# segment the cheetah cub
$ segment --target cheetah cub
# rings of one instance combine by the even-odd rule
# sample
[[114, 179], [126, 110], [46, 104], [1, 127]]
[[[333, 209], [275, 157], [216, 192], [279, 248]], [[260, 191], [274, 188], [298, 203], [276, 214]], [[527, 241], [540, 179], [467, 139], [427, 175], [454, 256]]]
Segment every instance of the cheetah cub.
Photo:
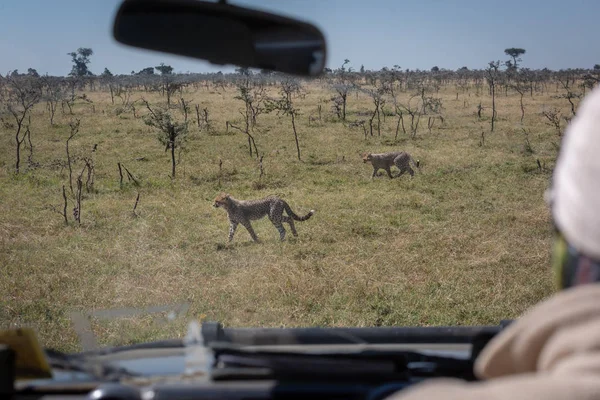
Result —
[[408, 152], [390, 152], [386, 153], [382, 153], [378, 154], [366, 153], [363, 154], [363, 162], [366, 163], [370, 162], [373, 167], [372, 179], [375, 177], [379, 169], [384, 169], [391, 180], [393, 177], [390, 168], [395, 165], [399, 170], [397, 177], [401, 176], [404, 172], [408, 172], [412, 178], [415, 172], [411, 167], [410, 162], [415, 168], [419, 169], [419, 160], [415, 161]]

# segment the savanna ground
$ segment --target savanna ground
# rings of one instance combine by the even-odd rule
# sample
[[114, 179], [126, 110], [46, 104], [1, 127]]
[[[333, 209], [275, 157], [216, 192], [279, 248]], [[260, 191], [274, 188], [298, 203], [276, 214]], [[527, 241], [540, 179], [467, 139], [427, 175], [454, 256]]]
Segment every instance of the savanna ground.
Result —
[[[238, 122], [242, 102], [234, 99], [237, 90], [185, 89], [184, 99], [209, 109], [214, 131], [211, 135], [191, 124], [189, 140], [179, 162], [176, 179], [170, 179], [170, 159], [155, 130], [129, 112], [117, 115], [106, 91], [85, 92], [94, 104], [76, 104], [73, 116], [57, 111], [56, 126], [50, 126], [44, 104], [38, 104], [32, 115], [31, 136], [38, 168], [14, 173], [14, 131], [0, 126], [0, 322], [2, 326], [34, 326], [44, 345], [71, 352], [81, 348], [70, 318], [70, 312], [188, 303], [187, 313], [166, 325], [158, 323], [153, 315], [92, 321], [93, 331], [101, 345], [122, 344], [185, 335], [185, 320], [217, 320], [229, 327], [443, 325], [497, 324], [501, 319], [513, 318], [553, 292], [550, 263], [551, 223], [543, 195], [548, 186], [560, 139], [540, 114], [543, 107], [556, 106], [568, 111], [568, 103], [549, 94], [526, 96], [524, 125], [529, 132], [530, 152], [520, 125], [519, 94], [497, 94], [498, 120], [493, 134], [489, 132], [490, 109], [477, 119], [476, 104], [492, 104], [486, 88], [478, 98], [474, 90], [458, 95], [452, 85], [440, 90], [446, 123], [437, 123], [429, 133], [425, 116], [414, 139], [402, 133], [393, 141], [397, 118], [387, 116], [380, 136], [364, 138], [361, 127], [351, 128], [334, 118], [324, 102], [322, 122], [307, 123], [322, 100], [331, 97], [331, 91], [319, 82], [305, 84], [308, 95], [295, 103], [303, 114], [296, 120], [303, 160], [298, 162], [289, 118], [271, 114], [259, 115], [255, 138], [265, 166], [261, 184], [256, 157], [249, 157], [246, 136], [234, 130], [225, 131], [226, 120]], [[244, 227], [238, 228], [233, 244], [227, 245], [228, 222], [225, 210], [212, 208], [212, 200], [222, 190], [241, 200], [276, 194], [285, 198], [298, 215], [315, 208], [313, 219], [296, 224], [300, 236], [280, 243], [277, 231], [266, 218], [252, 224], [263, 243], [254, 244]], [[83, 195], [80, 226], [71, 219], [72, 200], [69, 193], [69, 226], [53, 208], [62, 209], [62, 184], [68, 186], [68, 169], [51, 166], [54, 160], [66, 160], [65, 143], [73, 117], [81, 120], [80, 131], [70, 144], [72, 156], [93, 156], [95, 164], [95, 191]], [[371, 165], [363, 164], [359, 153], [405, 150], [421, 161], [421, 170], [412, 180], [406, 175], [390, 181], [384, 174], [371, 181]], [[352, 93], [348, 99], [348, 120], [355, 120], [357, 112], [373, 110], [370, 98]], [[141, 182], [138, 188], [126, 179], [120, 188], [117, 162], [126, 166]], [[164, 96], [139, 92], [132, 99], [143, 96], [153, 104], [164, 103]], [[131, 213], [138, 193], [137, 218]]]

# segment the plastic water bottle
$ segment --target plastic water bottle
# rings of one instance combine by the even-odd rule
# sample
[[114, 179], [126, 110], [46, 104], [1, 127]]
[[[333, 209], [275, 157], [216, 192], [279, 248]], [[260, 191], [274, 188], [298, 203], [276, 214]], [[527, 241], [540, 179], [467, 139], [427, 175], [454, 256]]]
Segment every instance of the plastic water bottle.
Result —
[[205, 346], [200, 324], [196, 321], [191, 321], [189, 325], [187, 334], [184, 340], [185, 348], [185, 375], [208, 375], [212, 367], [214, 358], [211, 350]]

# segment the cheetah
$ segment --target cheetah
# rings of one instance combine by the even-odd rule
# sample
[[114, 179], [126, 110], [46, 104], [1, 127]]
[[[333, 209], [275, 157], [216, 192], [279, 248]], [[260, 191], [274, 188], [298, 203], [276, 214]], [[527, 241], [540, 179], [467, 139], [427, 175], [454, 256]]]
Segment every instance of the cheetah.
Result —
[[381, 153], [377, 154], [367, 153], [363, 154], [363, 163], [371, 162], [373, 169], [372, 179], [376, 176], [379, 169], [384, 169], [391, 180], [393, 177], [390, 168], [394, 165], [400, 170], [399, 174], [395, 176], [397, 177], [401, 176], [404, 172], [408, 171], [412, 178], [415, 172], [410, 166], [411, 162], [418, 170], [419, 166], [419, 160], [415, 161], [408, 152], [390, 152], [386, 153]]
[[[267, 216], [279, 232], [281, 241], [285, 239], [286, 231], [282, 223], [283, 222], [289, 223], [293, 236], [298, 236], [295, 226], [293, 221], [306, 221], [315, 213], [314, 209], [302, 217], [295, 214], [284, 200], [276, 196], [269, 196], [263, 199], [251, 200], [238, 200], [226, 193], [221, 193], [215, 198], [213, 206], [216, 208], [221, 207], [227, 211], [230, 223], [228, 241], [231, 243], [238, 224], [242, 224], [248, 231], [255, 242], [258, 242], [258, 238], [253, 229], [250, 222], [252, 220], [257, 220]], [[287, 215], [282, 214], [285, 209]]]

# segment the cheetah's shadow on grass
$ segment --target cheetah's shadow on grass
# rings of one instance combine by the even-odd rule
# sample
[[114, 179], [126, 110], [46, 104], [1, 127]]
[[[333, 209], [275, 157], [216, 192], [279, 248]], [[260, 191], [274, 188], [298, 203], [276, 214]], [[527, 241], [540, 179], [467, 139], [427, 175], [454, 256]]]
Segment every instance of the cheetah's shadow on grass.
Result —
[[260, 240], [259, 242], [255, 242], [251, 240], [238, 242], [228, 243], [216, 243], [215, 247], [217, 251], [230, 251], [236, 248], [242, 248], [257, 245], [262, 245], [267, 243], [271, 243], [275, 242], [280, 244], [287, 243], [285, 242], [294, 244], [298, 242], [298, 238], [291, 236], [293, 237], [287, 237], [282, 243], [279, 239], [267, 240]]

